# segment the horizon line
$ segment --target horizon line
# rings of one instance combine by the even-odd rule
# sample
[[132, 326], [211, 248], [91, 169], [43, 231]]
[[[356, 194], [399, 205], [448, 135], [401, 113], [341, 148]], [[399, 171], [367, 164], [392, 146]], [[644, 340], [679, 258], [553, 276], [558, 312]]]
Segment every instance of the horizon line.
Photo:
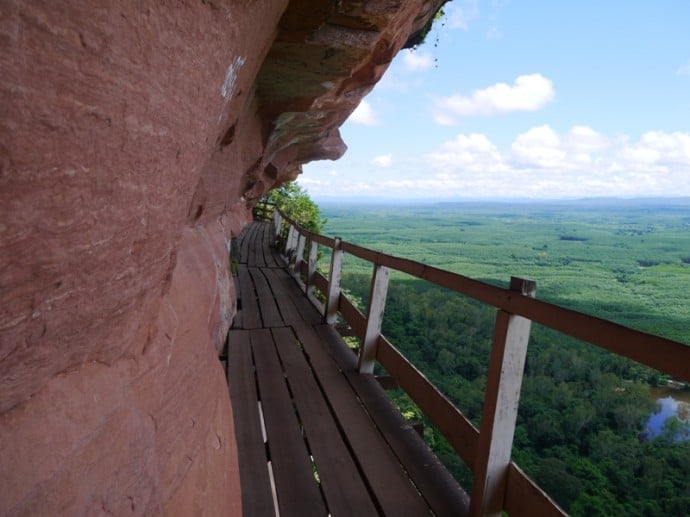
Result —
[[542, 203], [607, 202], [679, 202], [690, 203], [690, 195], [670, 196], [590, 196], [567, 198], [530, 197], [452, 197], [407, 198], [375, 197], [322, 196], [310, 195], [315, 202], [336, 203], [375, 204], [410, 203], [416, 204], [425, 203], [480, 203], [484, 202], [505, 203], [511, 202], [516, 203], [527, 203], [531, 202]]

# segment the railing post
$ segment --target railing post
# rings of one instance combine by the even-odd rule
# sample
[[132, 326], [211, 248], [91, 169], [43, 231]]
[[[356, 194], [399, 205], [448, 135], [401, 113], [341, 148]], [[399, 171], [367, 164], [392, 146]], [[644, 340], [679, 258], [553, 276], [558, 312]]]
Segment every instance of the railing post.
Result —
[[328, 324], [335, 323], [339, 306], [340, 282], [342, 273], [343, 253], [341, 246], [342, 240], [336, 236], [332, 252], [329, 279], [327, 297], [325, 311], [325, 319]]
[[279, 239], [281, 230], [282, 217], [276, 205], [274, 208], [273, 218], [274, 226], [274, 242], [278, 243]]
[[288, 251], [289, 255], [288, 256], [288, 264], [290, 264], [291, 269], [294, 273], [294, 264], [298, 240], [300, 235], [297, 226], [291, 225], [292, 232]]
[[366, 325], [364, 338], [360, 348], [358, 364], [358, 369], [360, 373], [373, 373], [374, 366], [376, 358], [376, 352], [378, 339], [381, 334], [381, 329], [387, 293], [389, 277], [389, 270], [387, 267], [375, 264], [371, 283], [368, 307], [366, 317]]
[[307, 295], [313, 294], [314, 289], [313, 280], [316, 273], [316, 269], [318, 252], [318, 242], [311, 240], [309, 246], [308, 267], [307, 274], [305, 282]]
[[[473, 487], [470, 502], [470, 515], [475, 517], [487, 515], [500, 516], [503, 508], [508, 468], [510, 461], [521, 386], [530, 331], [531, 320], [500, 310], [497, 314], [489, 367], [477, 453], [473, 473]], [[537, 285], [532, 281], [511, 277], [510, 290], [515, 292], [517, 296], [524, 295], [534, 297]]]
[[298, 275], [300, 274], [300, 268], [303, 261], [303, 257], [306, 238], [304, 235], [298, 232], [295, 260], [291, 270]]
[[293, 244], [294, 234], [296, 230], [293, 225], [289, 224], [288, 227], [288, 233], [285, 244], [284, 253], [288, 260], [288, 264], [290, 261], [290, 253], [293, 248]]

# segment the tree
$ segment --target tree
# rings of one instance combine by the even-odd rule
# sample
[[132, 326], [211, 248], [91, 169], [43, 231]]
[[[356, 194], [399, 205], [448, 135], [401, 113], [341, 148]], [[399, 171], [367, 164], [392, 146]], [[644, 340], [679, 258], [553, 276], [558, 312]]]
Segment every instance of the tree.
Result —
[[319, 233], [326, 221], [321, 215], [319, 208], [309, 196], [307, 192], [298, 184], [293, 182], [288, 182], [275, 189], [272, 190], [264, 197], [264, 201], [274, 204], [280, 208], [285, 215], [304, 228], [315, 233]]
[[564, 508], [569, 508], [573, 502], [577, 499], [583, 490], [582, 483], [579, 479], [568, 472], [566, 463], [559, 459], [555, 458], [544, 458], [539, 461], [535, 477], [535, 481]]

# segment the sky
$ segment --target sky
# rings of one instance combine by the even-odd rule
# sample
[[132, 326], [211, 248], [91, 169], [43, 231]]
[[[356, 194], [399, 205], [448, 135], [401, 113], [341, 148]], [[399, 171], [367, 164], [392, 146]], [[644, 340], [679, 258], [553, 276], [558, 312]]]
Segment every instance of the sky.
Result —
[[424, 44], [415, 50], [400, 52], [381, 80], [340, 129], [348, 150], [340, 160], [308, 163], [298, 181], [315, 200], [344, 199], [368, 200], [461, 199], [574, 199], [586, 197], [655, 197], [690, 196], [690, 0], [577, 0], [454, 0], [445, 6], [445, 17], [435, 25]]

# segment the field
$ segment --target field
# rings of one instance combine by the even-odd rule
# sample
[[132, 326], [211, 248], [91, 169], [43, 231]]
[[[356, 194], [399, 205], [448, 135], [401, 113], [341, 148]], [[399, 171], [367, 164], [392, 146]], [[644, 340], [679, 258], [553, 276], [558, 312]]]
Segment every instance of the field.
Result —
[[[323, 232], [350, 242], [446, 269], [498, 285], [506, 285], [511, 275], [537, 280], [537, 297], [560, 305], [603, 317], [634, 328], [690, 344], [690, 200], [663, 201], [583, 201], [567, 203], [447, 203], [399, 206], [341, 205], [325, 205], [320, 208], [327, 221]], [[362, 265], [354, 263], [349, 272], [363, 273]]]

